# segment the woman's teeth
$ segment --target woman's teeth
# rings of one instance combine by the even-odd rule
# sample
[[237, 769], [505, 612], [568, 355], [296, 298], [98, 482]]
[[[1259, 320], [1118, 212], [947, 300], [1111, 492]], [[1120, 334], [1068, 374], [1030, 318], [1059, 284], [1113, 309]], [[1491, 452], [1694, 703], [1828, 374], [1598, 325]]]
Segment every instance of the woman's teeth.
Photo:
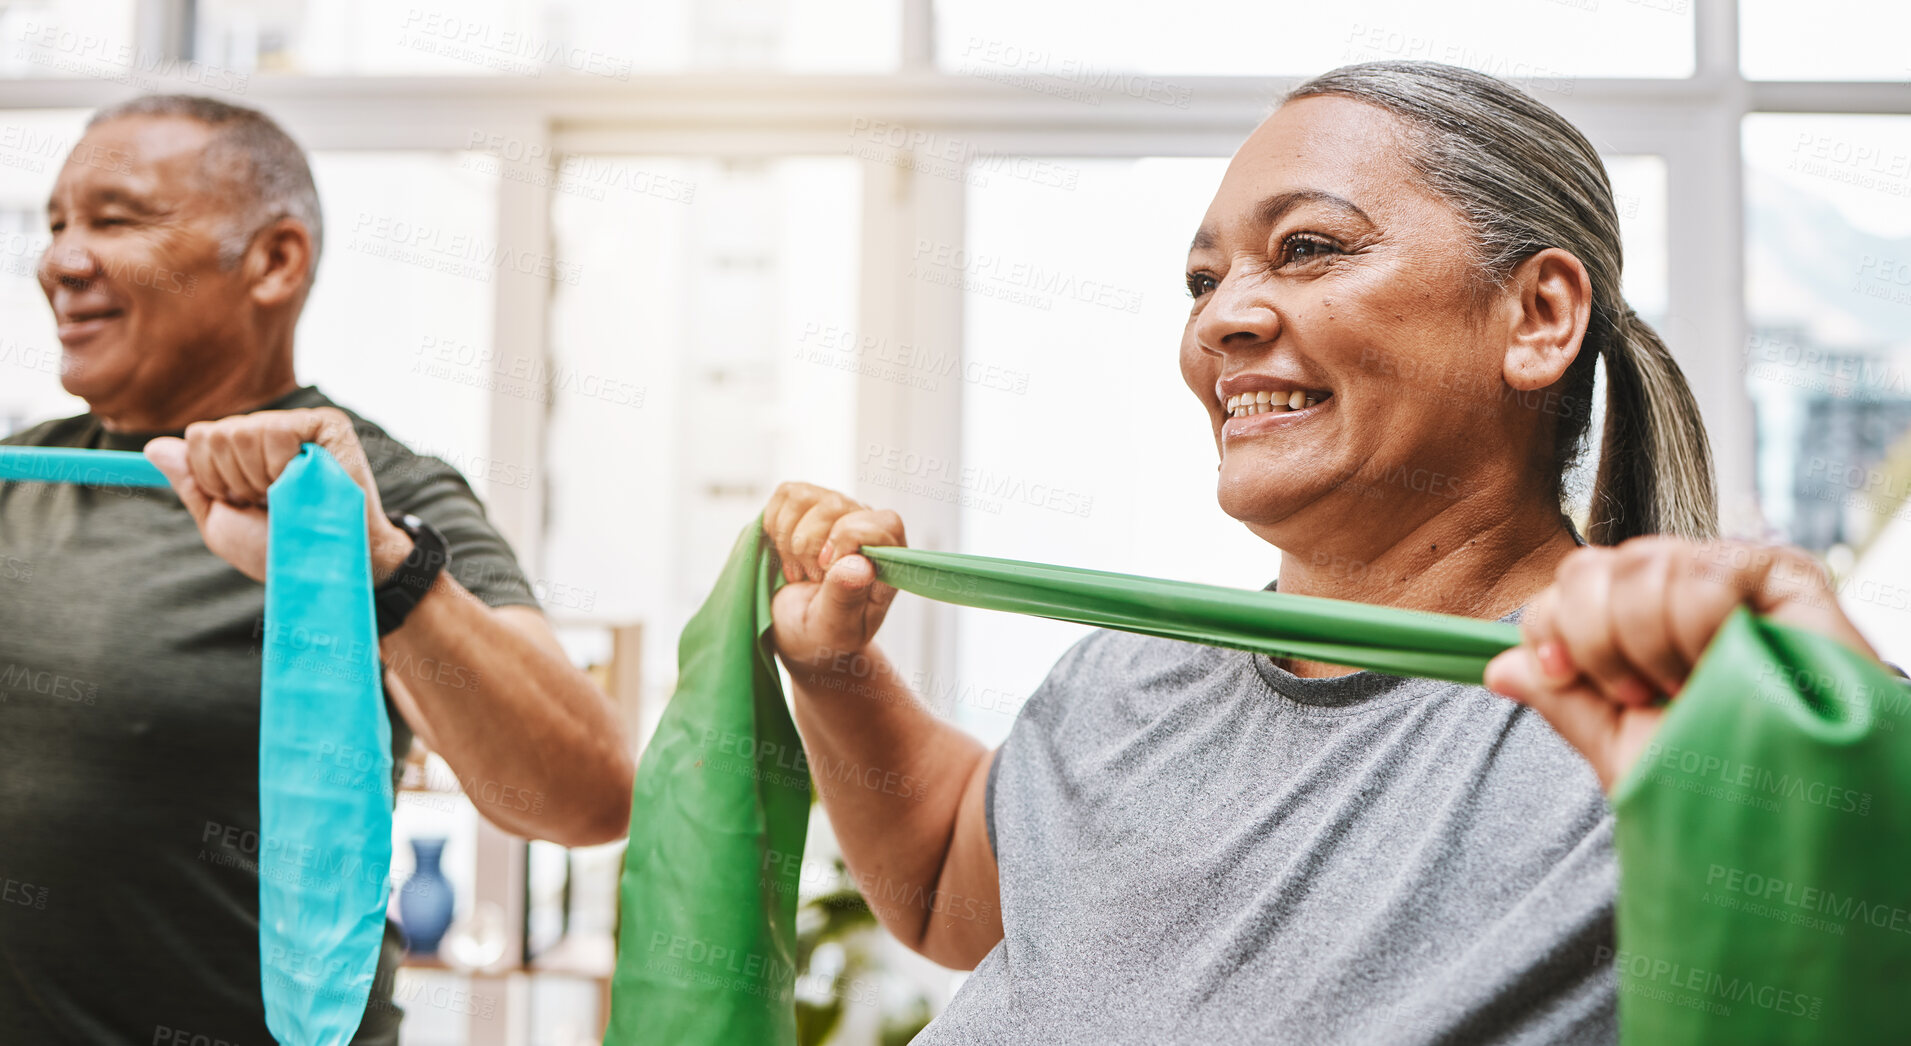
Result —
[[1244, 417], [1267, 412], [1282, 412], [1302, 409], [1316, 405], [1321, 399], [1300, 390], [1294, 390], [1289, 394], [1273, 393], [1263, 390], [1229, 397], [1226, 403], [1228, 415], [1232, 418]]

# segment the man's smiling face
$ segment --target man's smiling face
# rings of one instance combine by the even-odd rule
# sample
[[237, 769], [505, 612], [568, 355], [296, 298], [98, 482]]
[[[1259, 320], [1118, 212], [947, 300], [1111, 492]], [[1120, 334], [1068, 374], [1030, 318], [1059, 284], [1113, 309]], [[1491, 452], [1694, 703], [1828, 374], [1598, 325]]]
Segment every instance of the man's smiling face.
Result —
[[96, 413], [113, 413], [177, 396], [213, 379], [247, 349], [242, 319], [246, 288], [241, 266], [221, 266], [221, 241], [241, 228], [235, 209], [246, 198], [204, 162], [214, 133], [197, 120], [171, 116], [128, 116], [89, 128], [61, 171], [47, 205], [51, 243], [39, 262], [38, 279], [54, 312], [64, 353], [63, 384], [68, 391], [87, 400]]

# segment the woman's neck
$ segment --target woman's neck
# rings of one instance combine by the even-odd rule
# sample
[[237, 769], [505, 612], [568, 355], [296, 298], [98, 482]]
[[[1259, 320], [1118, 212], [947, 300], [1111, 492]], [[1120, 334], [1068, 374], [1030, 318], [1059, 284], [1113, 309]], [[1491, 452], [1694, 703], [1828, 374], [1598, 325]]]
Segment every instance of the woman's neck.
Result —
[[[1464, 500], [1415, 522], [1402, 532], [1362, 544], [1358, 532], [1304, 550], [1283, 549], [1278, 591], [1496, 620], [1527, 603], [1551, 581], [1560, 561], [1577, 546], [1559, 510], [1539, 502], [1516, 512], [1485, 510]], [[1286, 661], [1283, 665], [1300, 676], [1344, 676], [1355, 669], [1301, 661]]]

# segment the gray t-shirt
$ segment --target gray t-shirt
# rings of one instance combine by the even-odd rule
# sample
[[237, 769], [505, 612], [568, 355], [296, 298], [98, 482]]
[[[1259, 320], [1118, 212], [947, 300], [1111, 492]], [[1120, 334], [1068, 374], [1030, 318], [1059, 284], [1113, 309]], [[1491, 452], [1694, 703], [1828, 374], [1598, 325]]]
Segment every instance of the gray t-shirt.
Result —
[[1024, 708], [990, 773], [990, 834], [999, 862], [1005, 936], [916, 1044], [1016, 1043], [1096, 1046], [1239, 1043], [1350, 1044], [1612, 1043], [1616, 1038], [1616, 980], [1609, 963], [1616, 878], [1609, 809], [1589, 765], [1535, 713], [1478, 687], [1363, 673], [1328, 679], [1297, 678], [1263, 656], [1105, 631], [1092, 634], [1066, 654]]

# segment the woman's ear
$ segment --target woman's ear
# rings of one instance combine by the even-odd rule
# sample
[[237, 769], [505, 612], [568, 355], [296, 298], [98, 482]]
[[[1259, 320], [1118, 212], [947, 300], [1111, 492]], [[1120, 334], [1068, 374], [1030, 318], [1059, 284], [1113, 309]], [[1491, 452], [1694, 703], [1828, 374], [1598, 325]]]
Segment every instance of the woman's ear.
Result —
[[1546, 248], [1517, 266], [1506, 286], [1512, 313], [1503, 365], [1504, 380], [1515, 390], [1530, 391], [1548, 387], [1561, 379], [1581, 349], [1590, 318], [1593, 294], [1585, 267], [1575, 255], [1558, 248]]

